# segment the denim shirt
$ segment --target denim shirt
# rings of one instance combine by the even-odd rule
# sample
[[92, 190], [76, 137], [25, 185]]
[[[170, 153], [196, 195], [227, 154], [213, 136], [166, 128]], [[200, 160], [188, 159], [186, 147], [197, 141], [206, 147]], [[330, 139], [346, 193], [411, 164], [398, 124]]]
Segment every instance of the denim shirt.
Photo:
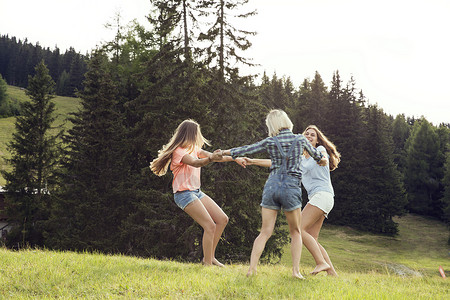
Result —
[[[297, 143], [294, 148], [292, 156], [287, 163], [287, 173], [300, 179], [302, 175], [300, 165], [304, 148], [316, 161], [321, 161], [323, 154], [311, 145], [309, 141], [301, 134], [294, 135], [290, 129], [282, 129], [277, 137], [280, 142], [283, 149], [286, 153], [293, 141], [297, 138]], [[282, 157], [276, 145], [276, 143], [273, 137], [269, 137], [265, 139], [250, 145], [233, 148], [230, 151], [233, 158], [265, 151], [269, 154], [271, 160], [271, 164], [270, 172], [274, 174], [278, 173], [282, 164]]]

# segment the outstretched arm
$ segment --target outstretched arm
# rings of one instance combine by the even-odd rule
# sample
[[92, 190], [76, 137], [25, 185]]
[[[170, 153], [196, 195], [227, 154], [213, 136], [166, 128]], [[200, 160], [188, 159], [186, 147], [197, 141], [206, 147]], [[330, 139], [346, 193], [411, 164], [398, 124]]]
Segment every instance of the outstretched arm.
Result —
[[255, 159], [244, 157], [245, 163], [247, 165], [256, 165], [258, 166], [270, 168], [271, 166], [271, 160], [269, 159]]
[[201, 167], [206, 165], [212, 162], [212, 155], [210, 152], [211, 155], [199, 155], [202, 157], [198, 158], [197, 158], [189, 154], [185, 154], [182, 159], [181, 162], [188, 165], [195, 167]]
[[245, 168], [244, 161], [244, 159], [243, 158], [239, 158], [233, 159], [231, 156], [227, 155], [222, 155], [222, 150], [218, 149], [219, 150], [216, 150], [212, 153], [209, 152], [204, 150], [201, 150], [200, 156], [209, 156], [212, 162], [229, 162], [234, 161], [238, 164]]

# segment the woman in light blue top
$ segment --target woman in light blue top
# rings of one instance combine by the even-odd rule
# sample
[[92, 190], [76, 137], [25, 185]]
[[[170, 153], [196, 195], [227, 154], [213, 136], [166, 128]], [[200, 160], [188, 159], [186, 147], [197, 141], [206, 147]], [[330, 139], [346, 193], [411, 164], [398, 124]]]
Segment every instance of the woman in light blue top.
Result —
[[317, 240], [325, 218], [334, 206], [334, 191], [331, 183], [330, 172], [337, 168], [340, 161], [340, 154], [336, 149], [335, 145], [327, 139], [325, 135], [314, 125], [310, 125], [306, 129], [303, 134], [315, 148], [324, 154], [328, 159], [328, 163], [324, 166], [320, 166], [314, 161], [313, 161], [308, 153], [304, 153], [304, 158], [301, 162], [302, 178], [302, 183], [307, 192], [309, 201], [302, 212], [302, 237], [303, 243], [315, 259], [316, 265], [315, 269], [310, 273], [314, 275], [322, 271], [326, 271], [329, 275], [338, 276], [325, 249]]

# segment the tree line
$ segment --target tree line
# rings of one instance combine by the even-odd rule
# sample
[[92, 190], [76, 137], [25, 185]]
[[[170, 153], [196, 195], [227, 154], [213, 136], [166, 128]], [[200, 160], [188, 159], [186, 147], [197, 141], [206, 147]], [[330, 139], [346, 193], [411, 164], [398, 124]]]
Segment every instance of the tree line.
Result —
[[83, 75], [87, 69], [86, 60], [88, 55], [82, 55], [78, 53], [71, 47], [62, 54], [60, 50], [57, 46], [51, 51], [49, 47], [43, 48], [38, 42], [34, 45], [29, 43], [27, 39], [22, 40], [6, 35], [0, 35], [0, 72], [7, 84], [25, 88], [28, 86], [28, 75], [34, 75], [36, 65], [43, 59], [46, 63], [50, 75], [56, 84], [54, 91], [57, 95], [64, 96], [75, 96], [75, 91], [82, 88]]
[[[250, 17], [256, 12], [236, 13], [247, 0], [195, 1], [151, 1], [154, 8], [148, 17], [151, 30], [135, 22], [125, 29], [117, 25], [117, 38], [90, 53], [83, 84], [76, 94], [81, 100], [81, 109], [70, 116], [73, 127], [66, 132], [51, 133], [54, 106], [51, 101], [55, 83], [43, 59], [37, 66], [33, 77], [28, 80], [27, 93], [32, 100], [24, 106], [24, 114], [17, 118], [16, 131], [9, 146], [12, 171], [2, 172], [7, 182], [6, 212], [15, 228], [7, 235], [7, 245], [11, 247], [29, 245], [60, 249], [128, 254], [149, 257], [184, 259], [194, 261], [201, 259], [201, 228], [173, 203], [170, 174], [160, 178], [152, 174], [148, 166], [182, 120], [190, 118], [200, 123], [204, 135], [213, 145], [206, 150], [225, 149], [255, 142], [267, 136], [263, 118], [272, 107], [286, 110], [294, 124], [294, 132], [299, 133], [309, 124], [315, 124], [335, 143], [342, 156], [340, 167], [331, 173], [335, 192], [335, 207], [328, 222], [377, 233], [395, 235], [398, 229], [393, 217], [411, 212], [449, 221], [450, 185], [450, 131], [448, 123], [435, 127], [424, 118], [417, 119], [399, 115], [394, 118], [377, 106], [369, 105], [365, 95], [357, 89], [354, 78], [345, 83], [337, 70], [329, 87], [324, 83], [319, 72], [296, 88], [288, 77], [262, 75], [261, 82], [257, 83], [254, 76], [241, 76], [237, 63], [252, 64], [244, 55], [253, 33], [233, 26], [233, 16]], [[216, 253], [222, 260], [242, 261], [249, 259], [252, 243], [260, 228], [260, 198], [268, 170], [251, 166], [244, 170], [233, 163], [211, 165], [202, 169], [202, 188], [229, 214], [230, 220]], [[289, 237], [284, 226], [279, 226], [266, 246], [263, 258], [270, 261], [278, 259]], [[202, 18], [215, 21], [201, 23]], [[282, 217], [277, 222], [284, 224]]]

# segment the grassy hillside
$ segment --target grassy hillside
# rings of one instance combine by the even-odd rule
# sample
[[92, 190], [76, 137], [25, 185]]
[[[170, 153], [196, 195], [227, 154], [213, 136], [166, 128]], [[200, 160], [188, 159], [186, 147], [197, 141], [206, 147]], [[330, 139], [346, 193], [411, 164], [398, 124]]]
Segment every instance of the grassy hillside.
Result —
[[[328, 226], [324, 229], [322, 242], [328, 249], [340, 276], [335, 278], [320, 274], [314, 277], [306, 275], [314, 267], [305, 248], [303, 254], [301, 268], [307, 279], [302, 282], [291, 277], [289, 253], [278, 264], [259, 266], [258, 275], [249, 279], [245, 276], [248, 266], [243, 264], [232, 264], [222, 268], [168, 261], [136, 258], [117, 255], [86, 254], [35, 250], [11, 251], [0, 248], [0, 299], [44, 298], [137, 299], [353, 299], [448, 299], [450, 283], [439, 275], [438, 266], [442, 265], [446, 271], [450, 269], [448, 250], [446, 246], [446, 228], [442, 223], [416, 216], [410, 215], [398, 220], [400, 224], [400, 234], [396, 239], [356, 232], [347, 228]], [[399, 275], [388, 266], [391, 265], [403, 266], [415, 272]]]
[[[443, 223], [415, 215], [407, 215], [396, 220], [399, 224], [399, 236], [389, 237], [365, 233], [348, 228], [325, 224], [321, 234], [321, 242], [327, 250], [340, 276], [334, 279], [321, 274], [314, 277], [307, 274], [314, 268], [314, 262], [307, 250], [303, 248], [301, 271], [308, 279], [300, 282], [291, 277], [291, 262], [289, 244], [284, 248], [285, 252], [279, 263], [274, 265], [260, 265], [257, 277], [245, 278], [248, 264], [232, 264], [222, 268], [208, 268], [200, 265], [123, 256], [37, 250], [10, 251], [0, 247], [0, 299], [59, 298], [70, 299], [74, 298], [173, 299], [229, 299], [370, 299], [447, 299], [450, 286], [448, 280], [441, 277], [438, 270], [441, 265], [450, 277], [450, 254], [448, 244], [448, 229]], [[56, 125], [63, 124], [68, 113], [76, 111], [79, 106], [79, 99], [67, 97], [55, 97], [58, 118]], [[14, 118], [0, 119], [0, 157], [7, 155], [6, 144], [11, 138], [14, 128]], [[19, 101], [28, 101], [23, 89], [8, 86], [8, 95]], [[4, 161], [0, 158], [0, 168], [6, 168]], [[0, 177], [0, 186], [5, 181]]]
[[[320, 241], [327, 250], [332, 261], [335, 265], [337, 272], [341, 270], [345, 272], [376, 272], [382, 274], [392, 274], [412, 276], [435, 276], [439, 275], [438, 269], [441, 264], [450, 275], [450, 250], [447, 242], [449, 233], [445, 223], [423, 217], [410, 214], [394, 220], [399, 224], [399, 233], [397, 237], [392, 237], [361, 232], [350, 228], [330, 225], [325, 225], [320, 234]], [[303, 265], [309, 265], [311, 270], [314, 266], [314, 260], [306, 249], [302, 256]], [[282, 263], [288, 265], [290, 257], [284, 254]], [[286, 248], [285, 253], [290, 249]]]
[[[0, 170], [8, 170], [8, 166], [5, 164], [4, 157], [10, 157], [10, 154], [8, 153], [6, 145], [10, 140], [15, 129], [14, 125], [15, 117], [8, 118], [0, 118]], [[71, 112], [76, 111], [80, 103], [79, 99], [70, 97], [64, 97], [58, 96], [53, 99], [56, 105], [56, 111], [57, 119], [54, 125], [57, 126], [63, 124], [66, 120], [67, 115]], [[25, 91], [24, 89], [12, 86], [8, 86], [7, 90], [7, 94], [11, 99], [15, 99], [20, 102], [29, 101], [29, 98], [25, 95]], [[0, 176], [0, 186], [5, 184], [5, 180]], [[70, 126], [70, 123], [66, 122], [65, 127]]]

